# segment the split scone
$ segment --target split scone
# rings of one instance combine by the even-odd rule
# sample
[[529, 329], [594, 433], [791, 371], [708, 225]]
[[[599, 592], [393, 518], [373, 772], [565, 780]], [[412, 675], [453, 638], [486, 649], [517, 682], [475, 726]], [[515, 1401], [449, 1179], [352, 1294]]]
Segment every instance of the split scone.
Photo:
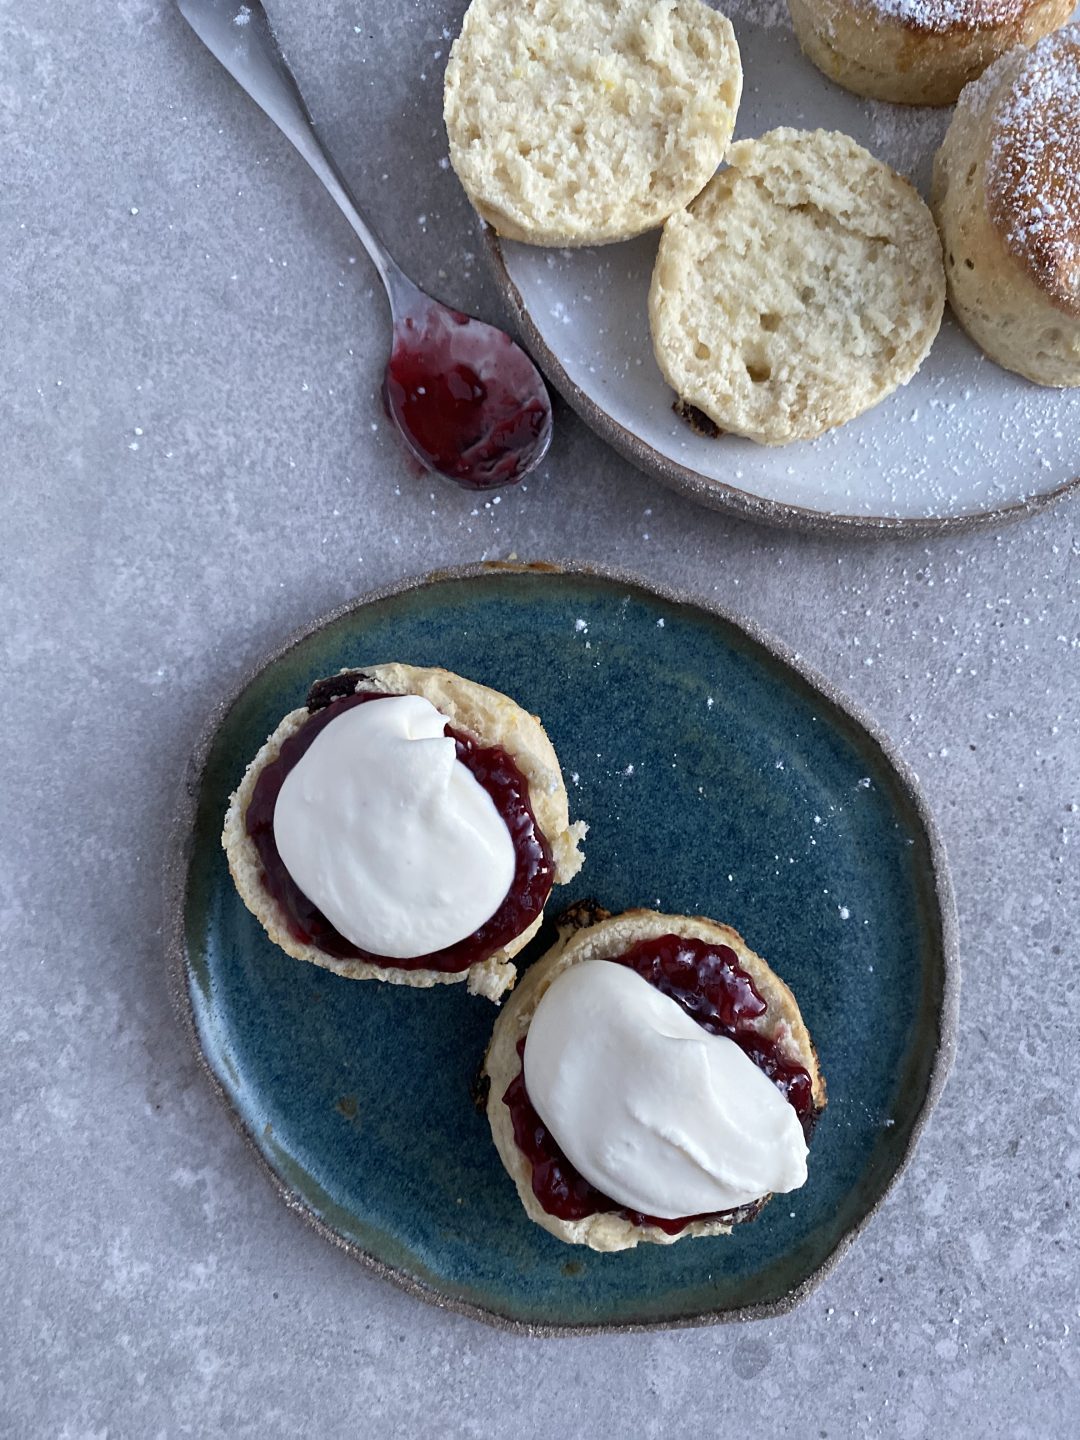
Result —
[[1029, 46], [1070, 17], [1074, 0], [787, 0], [794, 27], [804, 52], [828, 77], [857, 94], [912, 105], [947, 105], [955, 101], [963, 86], [979, 76], [996, 59], [1018, 45]]
[[935, 161], [932, 201], [944, 244], [950, 304], [963, 327], [993, 360], [1039, 384], [1058, 387], [1080, 386], [1080, 24], [1072, 24], [1044, 38], [1031, 50], [1018, 49], [1002, 59], [964, 91]]
[[422, 987], [467, 980], [470, 991], [497, 1001], [517, 978], [512, 958], [537, 932], [552, 885], [570, 880], [584, 862], [578, 847], [586, 826], [569, 822], [567, 795], [556, 754], [540, 722], [505, 695], [444, 670], [384, 664], [345, 671], [313, 684], [305, 706], [286, 715], [252, 761], [230, 803], [221, 840], [240, 896], [276, 944], [289, 954], [344, 976]]
[[502, 237], [541, 245], [578, 246], [621, 241], [656, 227], [700, 191], [719, 164], [731, 138], [742, 87], [740, 56], [730, 21], [699, 0], [472, 0], [450, 54], [445, 76], [444, 111], [451, 163], [475, 209]]
[[806, 1182], [807, 1141], [826, 1102], [825, 1084], [812, 1043], [791, 991], [731, 928], [704, 919], [636, 910], [563, 932], [558, 945], [530, 968], [497, 1020], [484, 1065], [488, 1116], [497, 1149], [529, 1217], [561, 1240], [605, 1252], [730, 1232], [734, 1225], [754, 1219], [774, 1192], [790, 1192]]
[[649, 318], [659, 368], [682, 402], [704, 413], [718, 428], [770, 445], [810, 439], [863, 413], [913, 376], [938, 334], [944, 305], [945, 283], [940, 244], [929, 209], [911, 185], [849, 137], [835, 132], [779, 129], [732, 146], [727, 164], [689, 208], [672, 216], [665, 225], [650, 287]]

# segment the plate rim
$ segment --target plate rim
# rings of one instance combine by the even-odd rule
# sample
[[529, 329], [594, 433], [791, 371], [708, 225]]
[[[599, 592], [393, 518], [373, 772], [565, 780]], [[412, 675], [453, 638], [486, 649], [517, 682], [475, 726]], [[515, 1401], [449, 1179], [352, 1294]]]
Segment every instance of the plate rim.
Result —
[[[164, 851], [162, 929], [167, 985], [174, 1014], [206, 1079], [262, 1171], [286, 1206], [321, 1236], [368, 1270], [421, 1300], [514, 1334], [536, 1338], [665, 1331], [780, 1317], [789, 1313], [823, 1282], [884, 1204], [910, 1163], [927, 1123], [942, 1093], [955, 1056], [960, 982], [958, 931], [954, 892], [943, 841], [917, 777], [882, 727], [813, 667], [752, 620], [686, 591], [646, 579], [622, 568], [565, 561], [478, 561], [402, 578], [347, 601], [299, 627], [243, 671], [239, 680], [208, 714], [183, 770]], [[253, 681], [313, 634], [366, 607], [440, 582], [487, 578], [514, 573], [567, 575], [609, 581], [674, 605], [688, 605], [724, 622], [787, 667], [869, 736], [897, 777], [926, 836], [941, 936], [942, 994], [937, 1016], [937, 1044], [924, 1096], [903, 1153], [873, 1204], [845, 1231], [819, 1265], [777, 1300], [660, 1319], [561, 1323], [525, 1321], [444, 1292], [405, 1269], [386, 1263], [324, 1222], [275, 1168], [229, 1095], [200, 1039], [192, 998], [185, 915], [199, 796], [209, 754], [224, 722]]]
[[943, 516], [864, 516], [831, 511], [770, 499], [726, 482], [711, 479], [663, 454], [616, 420], [571, 378], [559, 358], [544, 338], [509, 271], [498, 232], [488, 222], [480, 220], [482, 239], [496, 286], [529, 350], [548, 380], [592, 431], [643, 473], [702, 506], [766, 526], [846, 538], [916, 538], [1010, 525], [1044, 510], [1080, 486], [1080, 474], [1051, 488], [989, 510], [975, 510]]

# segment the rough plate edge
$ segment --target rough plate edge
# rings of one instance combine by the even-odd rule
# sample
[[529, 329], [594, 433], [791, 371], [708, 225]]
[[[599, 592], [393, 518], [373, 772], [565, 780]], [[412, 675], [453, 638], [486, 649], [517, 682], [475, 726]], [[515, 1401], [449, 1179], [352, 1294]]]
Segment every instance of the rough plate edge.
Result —
[[[486, 562], [455, 567], [397, 581], [336, 608], [299, 629], [246, 672], [227, 698], [213, 709], [187, 764], [167, 842], [164, 871], [163, 934], [168, 986], [173, 1009], [201, 1068], [262, 1170], [288, 1208], [301, 1216], [317, 1233], [382, 1278], [424, 1301], [513, 1333], [538, 1338], [671, 1330], [784, 1316], [820, 1285], [881, 1207], [910, 1162], [927, 1121], [942, 1093], [954, 1057], [959, 997], [958, 933], [953, 892], [943, 843], [916, 776], [884, 732], [826, 679], [751, 621], [734, 615], [723, 607], [642, 579], [622, 569], [568, 562]], [[465, 580], [509, 572], [568, 574], [609, 581], [675, 605], [690, 605], [726, 623], [794, 672], [869, 736], [900, 782], [927, 837], [940, 923], [944, 971], [936, 1053], [923, 1104], [914, 1120], [907, 1149], [872, 1207], [851, 1227], [817, 1269], [779, 1300], [661, 1320], [566, 1325], [525, 1322], [450, 1296], [401, 1269], [390, 1266], [332, 1229], [312, 1212], [303, 1198], [283, 1181], [259, 1148], [256, 1138], [231, 1101], [200, 1043], [189, 988], [184, 923], [188, 874], [199, 791], [207, 759], [220, 726], [247, 686], [264, 670], [318, 630], [370, 605], [440, 581]]]
[[849, 538], [899, 538], [931, 536], [1012, 524], [1044, 509], [1080, 486], [1080, 475], [1053, 488], [995, 509], [932, 517], [861, 516], [799, 506], [770, 499], [708, 477], [665, 456], [614, 419], [570, 378], [559, 359], [541, 335], [506, 265], [497, 231], [481, 220], [483, 240], [497, 287], [510, 310], [527, 348], [553, 386], [597, 435], [644, 473], [704, 507], [735, 514], [738, 518], [769, 526]]

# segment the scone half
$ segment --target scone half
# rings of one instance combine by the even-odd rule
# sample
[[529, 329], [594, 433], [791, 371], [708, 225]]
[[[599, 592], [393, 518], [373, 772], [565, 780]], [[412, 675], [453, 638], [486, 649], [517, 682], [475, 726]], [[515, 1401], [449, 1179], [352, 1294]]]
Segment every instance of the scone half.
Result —
[[656, 227], [702, 189], [723, 156], [732, 134], [742, 89], [741, 61], [731, 22], [700, 0], [472, 0], [452, 49], [445, 74], [444, 113], [451, 163], [476, 211], [503, 237], [542, 246], [581, 246], [625, 240]]
[[938, 334], [945, 300], [945, 279], [940, 244], [929, 208], [910, 184], [848, 136], [835, 132], [781, 129], [732, 145], [727, 164], [690, 206], [666, 221], [649, 293], [649, 321], [657, 364], [681, 402], [705, 414], [718, 428], [770, 446], [811, 439], [860, 415], [914, 376]]
[[[497, 1019], [481, 1073], [487, 1088], [486, 1109], [495, 1145], [529, 1218], [562, 1241], [606, 1252], [632, 1248], [641, 1243], [670, 1244], [682, 1238], [727, 1234], [738, 1224], [755, 1218], [770, 1195], [728, 1211], [668, 1224], [656, 1223], [599, 1194], [594, 1213], [564, 1219], [541, 1203], [548, 1177], [540, 1177], [515, 1136], [515, 1121], [534, 1137], [536, 1116], [524, 1091], [523, 1048], [538, 1007], [554, 982], [572, 968], [597, 960], [615, 960], [641, 947], [673, 937], [699, 942], [713, 954], [726, 947], [766, 1008], [746, 1026], [750, 1044], [775, 1057], [793, 1073], [802, 1072], [799, 1095], [801, 1131], [808, 1136], [826, 1103], [826, 1087], [813, 1043], [791, 990], [732, 928], [703, 917], [673, 916], [635, 909], [576, 929], [572, 920], [561, 928], [559, 942], [528, 970]], [[550, 1137], [545, 1140], [545, 1168], [552, 1153], [562, 1168], [556, 1184], [580, 1182], [581, 1176]]]
[[290, 955], [351, 979], [371, 979], [418, 988], [466, 981], [471, 992], [497, 1001], [514, 983], [516, 972], [512, 959], [538, 931], [543, 917], [542, 904], [521, 928], [471, 963], [461, 963], [468, 941], [423, 963], [425, 957], [395, 959], [350, 943], [334, 930], [320, 931], [331, 950], [313, 941], [311, 925], [270, 892], [274, 888], [289, 890], [290, 875], [280, 878], [275, 846], [269, 852], [275, 875], [271, 885], [265, 866], [267, 824], [256, 825], [252, 804], [270, 809], [271, 822], [278, 799], [261, 799], [280, 783], [274, 772], [284, 748], [314, 720], [329, 729], [336, 721], [327, 712], [357, 705], [357, 696], [420, 697], [444, 718], [454, 734], [475, 743], [481, 754], [506, 755], [528, 788], [518, 808], [518, 826], [531, 817], [548, 853], [547, 874], [532, 877], [533, 910], [554, 883], [566, 883], [584, 863], [579, 845], [587, 827], [569, 820], [567, 793], [556, 753], [539, 720], [502, 693], [442, 669], [390, 663], [343, 671], [312, 686], [306, 704], [286, 715], [252, 760], [230, 801], [221, 838], [232, 877], [247, 908], [258, 918], [272, 941]]

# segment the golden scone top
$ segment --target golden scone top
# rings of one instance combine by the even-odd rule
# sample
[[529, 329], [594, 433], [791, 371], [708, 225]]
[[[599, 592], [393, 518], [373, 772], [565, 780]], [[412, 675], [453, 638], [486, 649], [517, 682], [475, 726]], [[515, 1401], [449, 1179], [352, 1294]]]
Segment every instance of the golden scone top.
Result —
[[989, 214], [1009, 251], [1024, 265], [1034, 280], [1057, 305], [1072, 315], [1080, 315], [1080, 24], [1073, 24], [1043, 38], [1024, 60], [1012, 86], [998, 102], [991, 123], [991, 143], [986, 180]]

